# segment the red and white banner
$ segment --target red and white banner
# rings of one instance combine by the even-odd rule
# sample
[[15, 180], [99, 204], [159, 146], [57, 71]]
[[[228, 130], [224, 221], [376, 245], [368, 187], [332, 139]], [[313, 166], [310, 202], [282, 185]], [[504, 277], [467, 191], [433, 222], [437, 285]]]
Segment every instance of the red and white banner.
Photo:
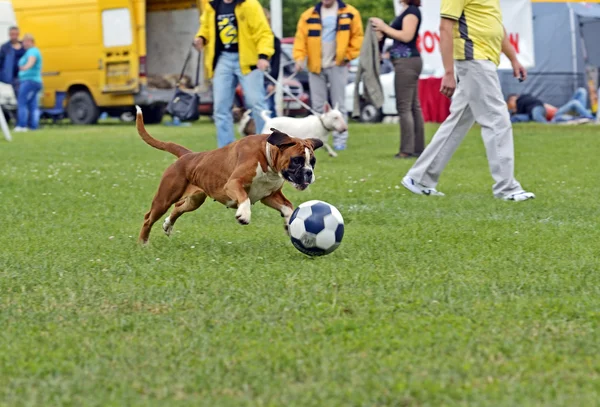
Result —
[[[527, 0], [500, 0], [504, 24], [511, 43], [517, 52], [519, 60], [526, 68], [534, 67], [534, 51], [531, 2]], [[443, 76], [444, 71], [441, 56], [439, 38], [440, 12], [440, 0], [424, 0], [421, 8], [422, 18], [418, 44], [423, 60], [423, 76]], [[510, 62], [503, 54], [499, 69], [511, 69]], [[394, 0], [396, 15], [400, 12], [400, 1]]]

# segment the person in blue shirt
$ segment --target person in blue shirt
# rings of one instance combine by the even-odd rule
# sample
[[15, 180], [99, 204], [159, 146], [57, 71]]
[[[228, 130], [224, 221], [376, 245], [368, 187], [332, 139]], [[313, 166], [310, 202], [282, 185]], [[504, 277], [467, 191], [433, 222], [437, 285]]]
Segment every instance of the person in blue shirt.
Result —
[[23, 132], [29, 129], [36, 130], [39, 124], [38, 95], [42, 88], [42, 79], [41, 75], [42, 69], [42, 59], [40, 51], [35, 45], [35, 40], [31, 34], [26, 34], [23, 38], [23, 45], [26, 51], [19, 61], [19, 88], [17, 100], [18, 104], [18, 113], [16, 132]]
[[24, 55], [25, 50], [19, 38], [20, 34], [18, 27], [13, 26], [9, 28], [9, 41], [4, 44], [0, 47], [0, 82], [3, 82], [12, 85], [16, 98], [18, 94], [18, 74], [19, 70], [18, 61]]

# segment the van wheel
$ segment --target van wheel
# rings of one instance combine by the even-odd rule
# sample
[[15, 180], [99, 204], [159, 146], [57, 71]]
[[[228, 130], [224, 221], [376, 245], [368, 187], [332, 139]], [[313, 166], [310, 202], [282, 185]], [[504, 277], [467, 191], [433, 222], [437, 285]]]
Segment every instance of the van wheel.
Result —
[[360, 112], [360, 121], [364, 123], [380, 123], [383, 118], [383, 114], [381, 109], [378, 109], [373, 105], [369, 103], [366, 103], [362, 105]]
[[86, 91], [75, 91], [69, 98], [67, 105], [67, 113], [68, 117], [72, 122], [73, 124], [84, 125], [95, 124], [98, 120], [100, 113], [99, 109], [96, 105], [91, 95]]
[[145, 106], [142, 110], [145, 125], [146, 124], [157, 124], [161, 123], [166, 110], [166, 106], [162, 104], [155, 104], [157, 105]]

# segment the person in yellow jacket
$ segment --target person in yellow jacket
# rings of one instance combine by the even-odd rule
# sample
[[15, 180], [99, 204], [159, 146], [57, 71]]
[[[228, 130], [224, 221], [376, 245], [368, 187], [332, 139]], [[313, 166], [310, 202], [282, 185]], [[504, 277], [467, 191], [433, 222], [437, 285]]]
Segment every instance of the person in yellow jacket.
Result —
[[[294, 42], [293, 57], [296, 62], [296, 71], [300, 70], [307, 64], [309, 72], [309, 83], [312, 108], [321, 114], [328, 100], [345, 115], [347, 115], [345, 107], [345, 90], [347, 83], [348, 70], [347, 66], [348, 62], [359, 57], [364, 35], [360, 13], [355, 8], [341, 0], [322, 0], [302, 14], [298, 23]], [[348, 136], [347, 132], [341, 133], [333, 132], [333, 142], [335, 150], [345, 150]]]
[[194, 41], [196, 49], [205, 51], [205, 70], [208, 78], [212, 78], [213, 90], [213, 115], [217, 129], [217, 139], [219, 148], [235, 141], [232, 110], [237, 83], [241, 84], [244, 94], [245, 107], [251, 109], [257, 130], [264, 128], [264, 122], [260, 115], [262, 111], [267, 109], [263, 72], [270, 67], [269, 60], [274, 53], [274, 37], [262, 7], [257, 0], [212, 0], [206, 4], [200, 18], [200, 28]]

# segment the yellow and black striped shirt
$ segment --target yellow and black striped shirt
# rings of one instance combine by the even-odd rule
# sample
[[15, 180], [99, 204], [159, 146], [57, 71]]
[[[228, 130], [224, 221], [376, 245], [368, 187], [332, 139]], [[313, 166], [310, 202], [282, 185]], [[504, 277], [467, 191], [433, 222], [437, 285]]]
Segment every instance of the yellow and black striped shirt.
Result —
[[454, 60], [490, 60], [498, 65], [500, 61], [500, 56], [504, 31], [499, 0], [441, 0], [441, 17], [457, 21], [454, 30]]

